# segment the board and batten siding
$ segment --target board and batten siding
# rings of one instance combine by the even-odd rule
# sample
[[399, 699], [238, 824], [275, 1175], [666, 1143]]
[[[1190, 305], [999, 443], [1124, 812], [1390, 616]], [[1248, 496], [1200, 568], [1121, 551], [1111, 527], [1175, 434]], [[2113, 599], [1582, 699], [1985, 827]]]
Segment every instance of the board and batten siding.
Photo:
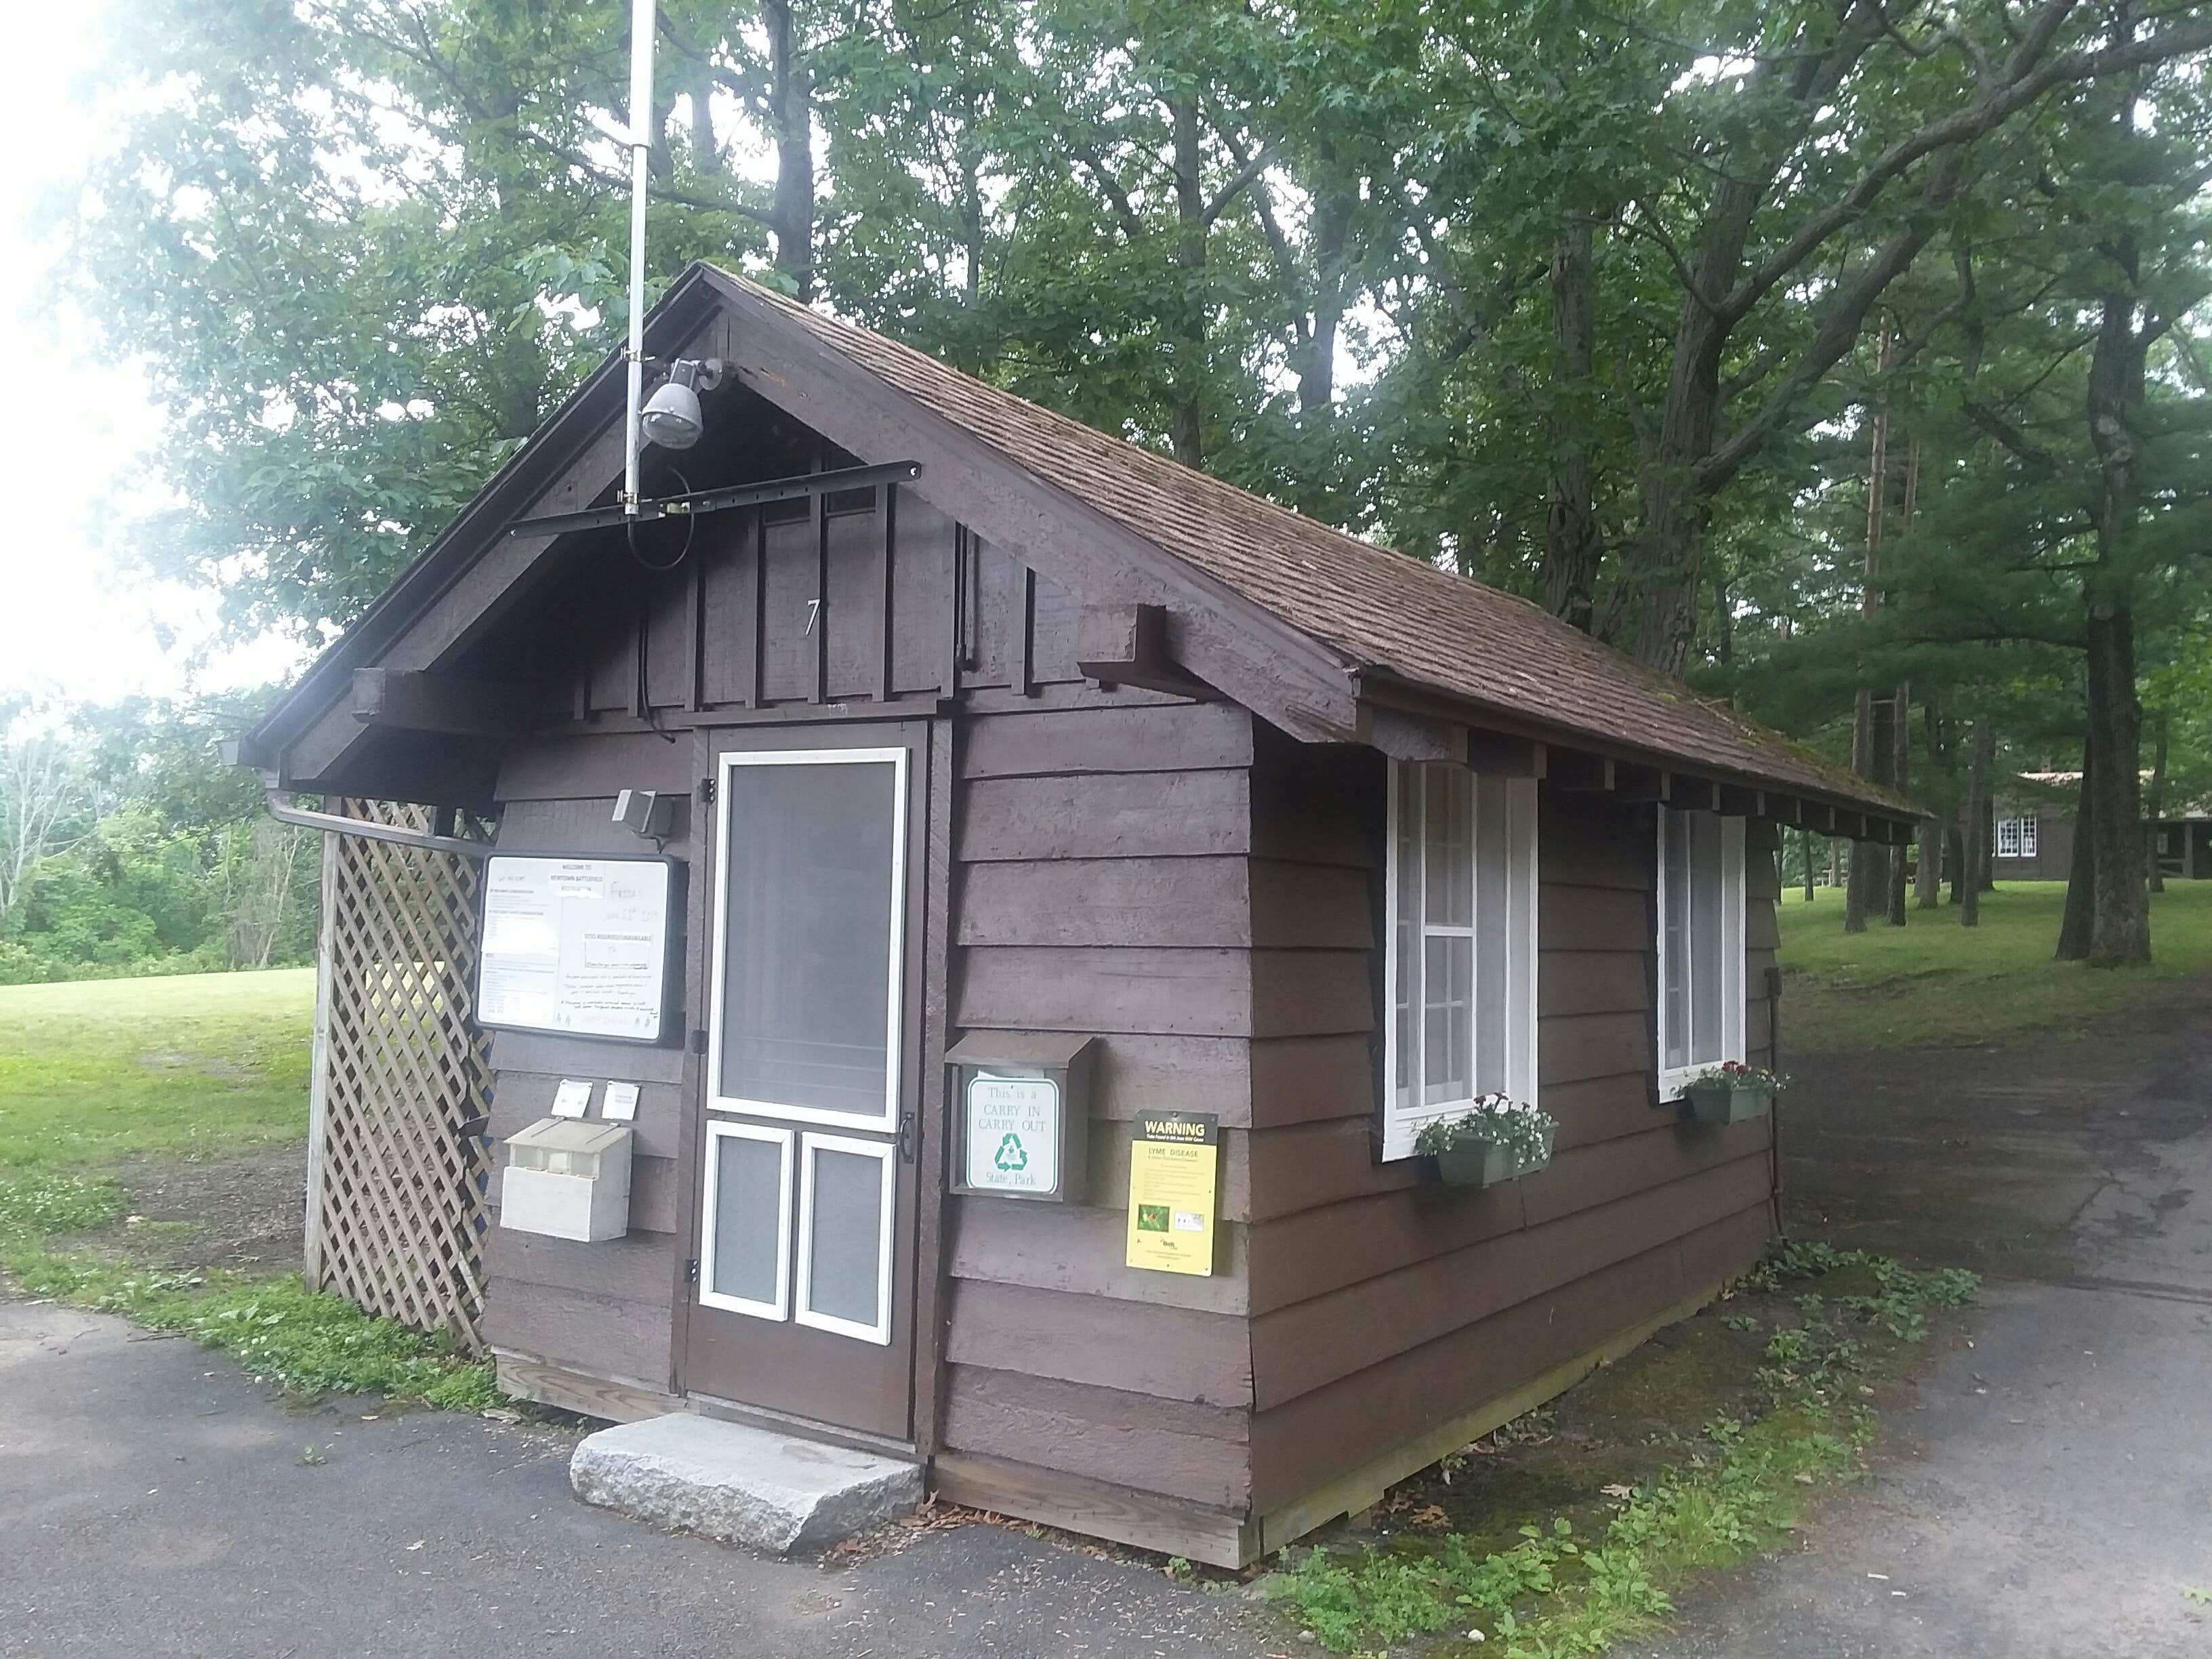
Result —
[[[1253, 1382], [1251, 1505], [1257, 1514], [1281, 1511], [1410, 1442], [1660, 1315], [1754, 1260], [1771, 1231], [1771, 1140], [1767, 1120], [1712, 1130], [1654, 1106], [1652, 1017], [1654, 836], [1650, 810], [1547, 787], [1540, 791], [1539, 1096], [1561, 1124], [1553, 1163], [1541, 1174], [1488, 1191], [1449, 1190], [1421, 1182], [1411, 1161], [1378, 1166], [1370, 1149], [1378, 1110], [1379, 1064], [1341, 1076], [1326, 1109], [1304, 1100], [1285, 1112], [1255, 1091], [1247, 1157], [1258, 1188], [1244, 1255]], [[1383, 762], [1378, 755], [1264, 742], [1258, 746], [1254, 795], [1267, 812], [1291, 813], [1317, 797], [1357, 827], [1343, 847], [1367, 874], [1371, 915], [1383, 915]], [[1754, 828], [1748, 884], [1747, 1039], [1755, 1062], [1768, 1060], [1767, 969], [1774, 946], [1772, 838]], [[1290, 999], [1269, 1013], [1271, 1042], [1334, 1041], [1335, 1014], [1310, 1000]], [[1285, 927], [1291, 889], [1256, 896], [1255, 933]]]
[[[1164, 701], [1149, 693], [1085, 690], [1073, 658], [1079, 599], [1001, 554], [907, 489], [896, 489], [886, 520], [882, 497], [820, 499], [801, 508], [733, 512], [698, 520], [692, 555], [676, 572], [645, 573], [611, 538], [565, 582], [536, 597], [529, 630], [559, 645], [515, 662], [537, 675], [537, 732], [507, 748], [498, 774], [501, 851], [637, 854], [646, 845], [611, 822], [614, 796], [625, 787], [693, 794], [696, 727], [717, 724], [741, 744], [748, 720], [838, 720], [886, 707], [918, 719], [940, 714], [945, 697], [1025, 708], [1083, 698], [1109, 708]], [[504, 1152], [495, 1152], [483, 1332], [510, 1385], [562, 1405], [619, 1416], [662, 1408], [681, 1383], [677, 1343], [693, 1203], [687, 1148], [704, 1064], [679, 1043], [656, 1048], [545, 1034], [495, 1032], [489, 1133], [496, 1144], [547, 1114], [562, 1078], [639, 1083], [629, 1236], [589, 1245], [507, 1231], [496, 1224]], [[692, 891], [685, 936], [686, 1029], [702, 1024], [708, 895]], [[694, 872], [701, 867], [693, 812], [682, 811], [666, 850]], [[1141, 717], [1128, 736], [1141, 745], [1152, 738]]]

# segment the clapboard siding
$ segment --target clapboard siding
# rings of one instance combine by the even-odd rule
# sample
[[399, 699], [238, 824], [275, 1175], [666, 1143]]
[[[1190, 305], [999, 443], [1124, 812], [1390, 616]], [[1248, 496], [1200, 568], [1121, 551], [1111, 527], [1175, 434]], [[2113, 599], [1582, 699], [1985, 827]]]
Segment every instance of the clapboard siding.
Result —
[[942, 1444], [949, 1450], [974, 1452], [1115, 1483], [1205, 1505], [1237, 1508], [1250, 1501], [1252, 1475], [1247, 1409], [1218, 1407], [985, 1367], [953, 1364], [947, 1368]]
[[[1130, 858], [981, 862], [964, 867], [957, 906], [959, 944], [1010, 946], [1286, 947], [1366, 950], [1373, 940], [1366, 878], [1358, 869], [1227, 856], [1168, 859]], [[1255, 915], [1269, 918], [1269, 929], [1255, 937]]]
[[1450, 1416], [1509, 1392], [1517, 1385], [1680, 1303], [1756, 1258], [1770, 1224], [1763, 1200], [1691, 1234], [1583, 1275], [1553, 1291], [1533, 1295], [1442, 1338], [1255, 1414], [1251, 1424], [1254, 1505], [1262, 1510], [1287, 1503]]
[[[1417, 1160], [1377, 1165], [1373, 1130], [1380, 1066], [1371, 1045], [1356, 1082], [1347, 1066], [1333, 1096], [1340, 1112], [1302, 1125], [1255, 1130], [1245, 1148], [1255, 1507], [1282, 1504], [1680, 1303], [1714, 1278], [1748, 1264], [1767, 1234], [1771, 1175], [1765, 1121], [1713, 1131], [1682, 1122], [1680, 1109], [1655, 1106], [1653, 1085], [1653, 815], [1650, 808], [1547, 788], [1539, 792], [1539, 1099], [1562, 1123], [1553, 1164], [1540, 1174], [1487, 1192], [1445, 1189], [1424, 1177]], [[1358, 769], [1343, 757], [1261, 741], [1254, 769], [1255, 844], [1271, 835], [1263, 816], [1313, 795], [1338, 800]], [[1339, 832], [1344, 844], [1379, 848], [1384, 840], [1379, 763], [1356, 823]], [[1757, 1044], [1765, 1029], [1765, 981], [1747, 953], [1748, 1036]], [[1383, 914], [1380, 860], [1368, 865], [1370, 916]], [[1272, 896], [1255, 892], [1254, 936], [1264, 936]], [[1753, 902], [1749, 938], [1760, 933], [1762, 898]], [[1315, 1003], [1309, 1017], [1333, 1024], [1335, 1011]], [[1270, 1029], [1289, 1036], [1287, 1009]]]
[[1245, 770], [1217, 769], [1170, 773], [1097, 774], [978, 779], [963, 788], [955, 855], [963, 864], [993, 860], [1054, 860], [1127, 857], [1156, 858], [1250, 854], [1253, 848], [1249, 775]]
[[[1246, 1324], [1245, 1224], [1253, 1207], [1254, 1112], [1264, 1070], [1268, 1108], [1294, 1115], [1335, 1112], [1345, 1080], [1364, 1075], [1370, 1010], [1367, 886], [1357, 869], [1272, 862], [1252, 833], [1249, 783], [1255, 722], [1231, 705], [1166, 702], [1146, 694], [1133, 706], [989, 713], [964, 722], [955, 817], [953, 1026], [959, 1031], [1063, 1030], [1095, 1035], [1087, 1202], [1063, 1206], [969, 1196], [948, 1198], [943, 1449], [1027, 1468], [1021, 1483], [1048, 1490], [1053, 1478], [1109, 1482], [1188, 1504], [1241, 1510], [1249, 1496], [1250, 1347]], [[1125, 1266], [1128, 1169], [1134, 1118], [1163, 1109], [1208, 1112], [1220, 1118], [1219, 1254], [1210, 1278], [1146, 1272]], [[1299, 894], [1302, 914], [1271, 932], [1255, 930], [1254, 890]], [[1255, 1057], [1287, 1022], [1297, 1052]], [[1332, 1063], [1337, 1039], [1349, 1039], [1358, 1064]], [[1316, 1035], [1304, 1008], [1328, 1008]]]
[[1767, 1175], [1761, 1158], [1722, 1164], [1675, 1185], [1638, 1189], [1589, 1216], [1530, 1225], [1254, 1319], [1250, 1328], [1257, 1404], [1265, 1409], [1495, 1314], [1529, 1297], [1554, 1291], [1575, 1279], [1759, 1204], [1767, 1194]]
[[1246, 1321], [1237, 1316], [1164, 1307], [968, 1279], [955, 1284], [947, 1358], [953, 1362], [1216, 1407], [1242, 1408], [1252, 1400], [1253, 1358]]
[[672, 1327], [665, 1295], [658, 1301], [604, 1295], [501, 1277], [488, 1298], [481, 1331], [487, 1344], [505, 1352], [523, 1354], [597, 1376], [624, 1379], [663, 1390], [671, 1386]]
[[1152, 1272], [1125, 1266], [1126, 1209], [1104, 1204], [1067, 1205], [955, 1198], [947, 1201], [955, 1218], [946, 1269], [951, 1276], [1204, 1311], [1238, 1313], [1249, 1308], [1248, 1229], [1233, 1223], [1223, 1225], [1213, 1275], [1204, 1277]]
[[1227, 702], [1194, 706], [1179, 702], [1126, 708], [1085, 708], [978, 715], [966, 723], [959, 769], [965, 780], [1077, 773], [1137, 773], [1249, 767], [1253, 754], [1253, 720], [1248, 711]]
[[485, 1236], [485, 1256], [489, 1270], [501, 1279], [651, 1306], [666, 1304], [673, 1279], [675, 1243], [667, 1234], [635, 1231], [625, 1237], [586, 1243], [510, 1231], [495, 1225]]
[[1235, 1037], [1326, 1035], [1364, 1032], [1374, 1020], [1365, 951], [1084, 947], [968, 947], [954, 1020], [964, 1027]]

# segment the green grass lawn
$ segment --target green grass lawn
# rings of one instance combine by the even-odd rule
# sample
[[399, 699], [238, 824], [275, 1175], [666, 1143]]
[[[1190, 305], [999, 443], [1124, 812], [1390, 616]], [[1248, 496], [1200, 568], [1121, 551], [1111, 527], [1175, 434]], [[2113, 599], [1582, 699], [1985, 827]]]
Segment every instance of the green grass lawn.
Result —
[[23, 1291], [119, 1313], [155, 1328], [175, 1331], [230, 1352], [251, 1371], [306, 1395], [336, 1389], [414, 1396], [438, 1405], [475, 1410], [502, 1403], [487, 1364], [465, 1362], [446, 1343], [368, 1316], [349, 1302], [306, 1291], [296, 1274], [160, 1271], [133, 1257], [129, 1185], [131, 1158], [157, 1152], [194, 1161], [216, 1160], [266, 1145], [305, 1141], [313, 996], [313, 969], [0, 987], [0, 1281]]
[[1841, 890], [1820, 887], [1809, 905], [1799, 889], [1785, 892], [1778, 908], [1786, 981], [1783, 1012], [1785, 1046], [1798, 1052], [1869, 1047], [1973, 1044], [2027, 1031], [2067, 1032], [2191, 975], [2212, 973], [2212, 881], [2176, 882], [2152, 897], [2153, 964], [2137, 969], [2094, 969], [2052, 959], [2066, 891], [2061, 882], [2003, 883], [1982, 898], [1980, 926], [1970, 931], [1959, 926], [1957, 908], [1908, 909], [1908, 926], [1899, 930], [1877, 921], [1859, 936], [1844, 933]]
[[0, 987], [0, 1176], [22, 1170], [109, 1165], [134, 1152], [176, 1150], [196, 1158], [217, 1156], [256, 1144], [304, 1139], [313, 991], [313, 969], [279, 970]]

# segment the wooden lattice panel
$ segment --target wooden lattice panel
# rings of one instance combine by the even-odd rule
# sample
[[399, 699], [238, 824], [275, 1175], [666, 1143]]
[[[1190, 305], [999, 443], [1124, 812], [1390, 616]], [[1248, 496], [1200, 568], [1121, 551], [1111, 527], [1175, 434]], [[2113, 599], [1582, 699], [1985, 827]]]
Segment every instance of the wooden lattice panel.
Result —
[[[482, 862], [459, 855], [332, 833], [326, 850], [318, 1036], [318, 1109], [311, 1146], [307, 1269], [312, 1283], [420, 1330], [445, 1332], [473, 1352], [485, 1292], [482, 1251], [489, 1149], [484, 1134], [490, 1078], [487, 1040], [471, 1025]], [[430, 827], [427, 809], [396, 803], [347, 801], [346, 815], [417, 830]]]

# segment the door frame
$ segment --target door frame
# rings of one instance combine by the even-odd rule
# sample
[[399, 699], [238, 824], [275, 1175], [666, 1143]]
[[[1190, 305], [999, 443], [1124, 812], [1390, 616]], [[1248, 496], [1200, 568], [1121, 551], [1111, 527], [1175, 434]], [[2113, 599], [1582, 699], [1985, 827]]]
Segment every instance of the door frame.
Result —
[[677, 1167], [678, 1246], [673, 1254], [669, 1372], [672, 1393], [712, 1415], [759, 1420], [823, 1439], [928, 1458], [937, 1447], [943, 1397], [944, 1205], [949, 1104], [944, 1055], [949, 1044], [951, 837], [954, 820], [955, 727], [947, 705], [933, 697], [912, 706], [809, 709], [802, 719], [787, 710], [767, 709], [701, 722], [692, 732], [696, 777], [720, 785], [721, 754], [735, 750], [763, 752], [904, 745], [906, 824], [904, 939], [909, 969], [900, 1030], [903, 1066], [913, 1078], [912, 1217], [900, 1224], [911, 1249], [911, 1284], [894, 1293], [893, 1318], [902, 1311], [913, 1321], [908, 1437], [890, 1437], [808, 1419], [715, 1394], [690, 1375], [690, 1330], [696, 1290], [690, 1272], [701, 1243], [708, 1132], [717, 956], [719, 805], [696, 798], [687, 839], [694, 866], [687, 887], [686, 974], [692, 1028], [684, 1064], [684, 1122]]

